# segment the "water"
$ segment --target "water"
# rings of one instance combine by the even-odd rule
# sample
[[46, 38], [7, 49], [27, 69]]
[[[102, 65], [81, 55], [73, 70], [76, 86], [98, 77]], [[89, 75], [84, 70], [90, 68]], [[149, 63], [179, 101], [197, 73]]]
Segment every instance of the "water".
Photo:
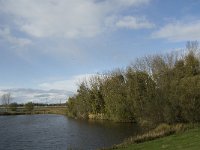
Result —
[[86, 150], [91, 150], [111, 146], [114, 144], [117, 144], [121, 142], [126, 138], [139, 132], [138, 128], [134, 124], [122, 123], [103, 122], [85, 121], [70, 119], [64, 116], [60, 115], [20, 115], [18, 116], [0, 116], [0, 150], [65, 150], [69, 149]]

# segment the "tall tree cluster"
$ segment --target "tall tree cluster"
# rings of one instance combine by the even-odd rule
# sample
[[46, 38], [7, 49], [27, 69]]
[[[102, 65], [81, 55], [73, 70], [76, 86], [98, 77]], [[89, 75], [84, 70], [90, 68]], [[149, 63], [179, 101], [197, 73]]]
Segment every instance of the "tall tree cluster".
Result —
[[79, 88], [74, 96], [69, 98], [67, 102], [67, 111], [69, 116], [80, 118], [87, 118], [91, 115], [101, 116], [101, 118], [110, 120], [119, 121], [139, 122], [146, 121], [153, 123], [159, 123], [196, 122], [200, 122], [200, 62], [199, 51], [197, 42], [188, 42], [186, 47], [187, 51], [183, 54], [177, 53], [172, 53], [164, 55], [158, 55], [150, 56], [139, 59], [133, 64], [129, 65], [126, 70], [117, 70], [101, 75], [97, 75], [89, 79], [89, 81], [84, 81], [80, 84]]

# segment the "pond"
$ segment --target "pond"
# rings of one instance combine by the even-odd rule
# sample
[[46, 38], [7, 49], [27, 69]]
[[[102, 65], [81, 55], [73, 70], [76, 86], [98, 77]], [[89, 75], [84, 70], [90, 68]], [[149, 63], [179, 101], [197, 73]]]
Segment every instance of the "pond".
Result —
[[102, 148], [112, 146], [113, 144], [117, 144], [121, 142], [126, 138], [139, 132], [140, 132], [139, 128], [135, 125], [130, 123], [115, 123], [107, 121], [98, 122], [96, 121], [87, 121], [71, 119], [65, 116], [59, 115], [29, 115], [7, 116], [0, 116], [0, 150], [23, 150], [21, 149], [28, 150], [65, 150], [69, 149], [76, 150], [90, 150]]

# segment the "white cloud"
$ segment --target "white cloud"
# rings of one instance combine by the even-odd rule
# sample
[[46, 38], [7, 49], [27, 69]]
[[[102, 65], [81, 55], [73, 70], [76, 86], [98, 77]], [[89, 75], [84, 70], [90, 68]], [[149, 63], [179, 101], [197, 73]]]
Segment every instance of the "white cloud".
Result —
[[129, 7], [136, 7], [140, 5], [146, 4], [151, 0], [101, 0], [103, 1], [95, 0], [41, 0], [18, 0], [17, 2], [14, 0], [5, 0], [7, 1], [0, 0], [0, 12], [9, 15], [15, 22], [21, 30], [32, 36], [37, 37], [54, 37], [54, 36], [71, 38], [84, 37], [92, 37], [100, 33], [104, 30], [105, 26], [105, 20], [111, 16], [115, 16], [119, 14], [119, 12]]
[[[53, 103], [66, 102], [66, 101], [68, 97], [73, 95], [76, 93], [78, 86], [79, 83], [84, 80], [88, 81], [89, 78], [96, 75], [97, 74], [82, 74], [74, 76], [67, 80], [59, 80], [51, 82], [50, 81], [42, 83], [38, 85], [38, 89], [29, 89], [23, 88], [25, 89], [19, 88], [11, 88], [1, 87], [0, 90], [0, 98], [3, 94], [7, 93], [11, 93], [11, 95], [13, 98], [12, 102], [22, 103], [26, 103], [27, 102], [32, 101], [36, 103]], [[1, 100], [0, 103], [1, 105]]]
[[74, 76], [71, 78], [67, 80], [60, 80], [52, 82], [46, 82], [39, 84], [39, 87], [46, 90], [55, 89], [62, 90], [66, 90], [76, 92], [78, 87], [78, 85], [81, 81], [86, 80], [87, 80], [91, 77], [95, 75], [96, 74], [81, 74], [83, 75], [78, 75]]
[[120, 19], [116, 22], [116, 26], [120, 28], [136, 29], [146, 29], [144, 28], [148, 29], [153, 28], [155, 25], [147, 20], [145, 17], [139, 17], [141, 18], [137, 17], [130, 16], [126, 16]]
[[73, 92], [64, 90], [48, 90], [30, 89], [21, 89], [18, 88], [14, 89], [8, 89], [0, 90], [0, 98], [3, 94], [8, 93], [10, 93], [12, 98], [11, 102], [24, 103], [31, 101], [35, 103], [58, 103], [62, 102], [62, 103], [66, 102], [66, 100], [69, 96], [73, 95]]
[[117, 10], [123, 9], [124, 7], [128, 8], [126, 7], [132, 7], [132, 6], [136, 7], [142, 5], [148, 4], [150, 1], [151, 0], [104, 0], [102, 1], [105, 6], [109, 7], [109, 9], [114, 10], [114, 9]]
[[5, 29], [0, 29], [0, 38], [1, 38], [7, 42], [11, 43], [10, 44], [22, 47], [29, 45], [33, 42], [32, 41], [28, 39], [24, 38], [19, 38], [12, 35], [9, 28], [3, 28]]
[[196, 40], [200, 40], [200, 21], [190, 22], [189, 23], [185, 21], [184, 22], [180, 22], [176, 21], [178, 22], [170, 23], [161, 28], [157, 31], [152, 34], [152, 37], [155, 38], [161, 38], [166, 39], [170, 41], [183, 41]]

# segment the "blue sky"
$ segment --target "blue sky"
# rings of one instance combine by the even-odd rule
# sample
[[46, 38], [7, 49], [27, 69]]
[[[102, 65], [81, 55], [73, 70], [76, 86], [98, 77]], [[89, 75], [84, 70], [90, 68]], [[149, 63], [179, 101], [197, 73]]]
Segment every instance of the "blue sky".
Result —
[[[188, 40], [200, 40], [200, 0], [169, 0], [165, 1], [161, 0], [58, 0], [0, 0], [0, 67], [1, 71], [0, 76], [0, 88], [2, 93], [10, 89], [10, 91], [27, 91], [24, 89], [40, 89], [48, 92], [52, 89], [63, 91], [76, 92], [76, 84], [80, 79], [85, 78], [97, 73], [111, 70], [118, 67], [122, 68], [127, 66], [137, 58], [151, 54], [160, 53], [164, 53], [183, 48]], [[64, 99], [68, 95], [61, 97]]]

